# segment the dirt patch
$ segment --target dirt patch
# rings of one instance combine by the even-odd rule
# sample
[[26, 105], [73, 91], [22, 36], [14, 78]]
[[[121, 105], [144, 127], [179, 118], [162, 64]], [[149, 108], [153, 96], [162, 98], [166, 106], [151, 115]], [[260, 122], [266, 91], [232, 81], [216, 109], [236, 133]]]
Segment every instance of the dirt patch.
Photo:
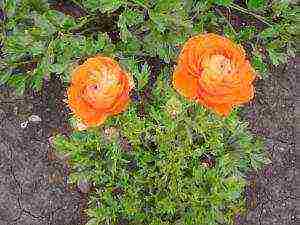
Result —
[[49, 160], [48, 156], [51, 149], [49, 142], [49, 137], [57, 132], [68, 133], [69, 129], [66, 118], [68, 112], [63, 101], [64, 93], [63, 88], [57, 79], [54, 78], [45, 84], [43, 91], [39, 94], [32, 92], [28, 93], [22, 98], [15, 95], [13, 91], [7, 88], [1, 87], [0, 90], [0, 225], [74, 225], [83, 224], [81, 210], [85, 200], [79, 192], [68, 190], [66, 175], [66, 169], [62, 163], [56, 160]]
[[246, 217], [242, 219], [238, 218], [238, 224], [253, 225], [292, 225], [296, 224], [296, 171], [295, 162], [296, 158], [295, 147], [295, 111], [297, 60], [291, 60], [287, 66], [275, 69], [267, 80], [258, 81], [256, 87], [256, 96], [255, 101], [247, 106], [242, 116], [249, 121], [251, 130], [256, 135], [265, 137], [267, 145], [266, 150], [271, 157], [272, 163], [257, 173], [253, 172], [248, 177], [250, 184], [246, 191], [248, 212]]

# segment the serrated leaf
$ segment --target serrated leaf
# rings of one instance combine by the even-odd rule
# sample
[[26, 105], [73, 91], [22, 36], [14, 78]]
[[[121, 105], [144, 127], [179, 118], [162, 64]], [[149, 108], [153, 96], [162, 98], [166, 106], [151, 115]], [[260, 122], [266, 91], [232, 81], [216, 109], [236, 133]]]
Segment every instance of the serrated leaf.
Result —
[[54, 10], [49, 10], [43, 15], [45, 19], [46, 19], [53, 25], [58, 28], [60, 28], [63, 30], [68, 30], [72, 29], [76, 27], [76, 23], [74, 19], [73, 18], [62, 13], [58, 11]]
[[139, 89], [143, 89], [148, 82], [148, 78], [150, 74], [150, 68], [148, 64], [146, 63], [145, 62], [142, 66], [142, 68], [140, 73], [138, 77], [138, 87]]
[[127, 10], [123, 12], [122, 15], [126, 21], [126, 24], [129, 26], [135, 25], [140, 23], [143, 22], [144, 18], [144, 15], [142, 13], [135, 11], [131, 11]]
[[247, 6], [248, 8], [253, 10], [258, 9], [260, 9], [264, 7], [266, 3], [266, 1], [264, 0], [248, 0], [247, 2]]
[[98, 10], [99, 10], [104, 13], [107, 12], [112, 12], [116, 10], [120, 7], [121, 7], [124, 2], [123, 0], [100, 0], [102, 1], [96, 0], [84, 0], [83, 3], [83, 5], [91, 11], [94, 12]]
[[252, 39], [257, 32], [256, 28], [254, 27], [245, 27], [241, 29], [238, 35], [238, 40], [241, 41], [248, 41]]
[[16, 1], [9, 0], [11, 1], [5, 1], [4, 4], [4, 10], [7, 16], [7, 17], [11, 17], [15, 14], [17, 7], [20, 2], [20, 0], [14, 0]]
[[4, 84], [10, 79], [11, 75], [8, 71], [0, 71], [0, 86]]
[[262, 78], [265, 78], [267, 74], [268, 69], [267, 65], [263, 62], [262, 56], [258, 53], [255, 53], [252, 58], [252, 65], [256, 71], [258, 71]]
[[279, 52], [274, 49], [270, 48], [267, 48], [268, 53], [271, 61], [273, 65], [277, 66], [281, 64], [282, 63], [286, 63], [287, 61], [287, 57], [285, 53]]
[[128, 30], [127, 25], [127, 21], [124, 15], [123, 14], [119, 17], [118, 26], [120, 30], [121, 36], [122, 41], [127, 42], [127, 40], [131, 38], [132, 36], [131, 32]]
[[32, 43], [32, 45], [29, 50], [33, 57], [36, 56], [43, 54], [45, 51], [45, 42], [40, 41], [36, 41]]
[[31, 8], [35, 11], [40, 12], [38, 13], [43, 13], [48, 10], [49, 10], [49, 2], [46, 0], [29, 0], [27, 1], [22, 1], [26, 4], [30, 5]]
[[236, 40], [237, 36], [233, 30], [232, 27], [231, 27], [228, 25], [224, 26], [223, 29], [224, 35], [232, 40]]
[[15, 91], [17, 95], [22, 96], [25, 91], [26, 85], [26, 80], [27, 78], [25, 74], [17, 74], [19, 75], [15, 75], [11, 76], [11, 78], [8, 83], [10, 85], [14, 87], [15, 87]]
[[264, 39], [270, 38], [274, 38], [276, 37], [280, 34], [279, 30], [277, 26], [273, 26], [268, 28], [267, 28], [260, 33], [259, 36]]
[[25, 82], [20, 84], [15, 88], [15, 93], [19, 96], [23, 96], [25, 92], [26, 87], [26, 83]]
[[213, 0], [214, 3], [218, 5], [225, 6], [229, 6], [232, 2], [233, 4], [233, 0]]
[[157, 13], [153, 12], [150, 12], [149, 17], [150, 15], [151, 20], [154, 22], [155, 26], [156, 29], [162, 33], [165, 31], [168, 25], [168, 20], [166, 15], [164, 14]]
[[66, 62], [61, 62], [63, 63], [57, 63], [49, 65], [49, 71], [52, 73], [60, 74], [64, 73], [64, 72], [68, 66]]
[[127, 42], [118, 43], [118, 45], [117, 45], [120, 55], [134, 55], [138, 53], [141, 49], [141, 44], [139, 40], [135, 38], [130, 38], [125, 41]]
[[169, 45], [165, 43], [161, 46], [160, 47], [159, 49], [158, 47], [157, 53], [161, 59], [162, 58], [166, 63], [169, 63], [171, 59], [171, 50]]
[[33, 20], [34, 18], [35, 25], [41, 29], [42, 32], [43, 30], [43, 35], [47, 35], [49, 36], [53, 35], [56, 31], [56, 29], [54, 25], [47, 19], [45, 15], [41, 15], [34, 12], [32, 14]]
[[41, 90], [43, 82], [43, 79], [47, 72], [45, 67], [47, 66], [42, 63], [38, 65], [36, 69], [32, 72], [30, 85], [33, 89], [37, 90]]

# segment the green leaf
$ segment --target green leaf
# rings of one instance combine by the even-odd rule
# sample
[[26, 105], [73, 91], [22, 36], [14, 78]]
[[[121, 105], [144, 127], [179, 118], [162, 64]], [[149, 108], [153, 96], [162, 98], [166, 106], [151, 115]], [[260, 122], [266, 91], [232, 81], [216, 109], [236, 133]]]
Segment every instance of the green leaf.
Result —
[[141, 89], [145, 87], [145, 86], [148, 82], [148, 78], [150, 74], [150, 69], [149, 65], [145, 62], [142, 66], [141, 72], [140, 73], [138, 77], [138, 85], [139, 89]]
[[262, 57], [260, 53], [256, 52], [256, 54], [255, 52], [252, 58], [252, 65], [256, 71], [260, 74], [262, 78], [266, 78], [267, 73], [268, 69], [267, 65], [264, 63]]
[[83, 3], [84, 6], [91, 11], [94, 12], [98, 10], [99, 10], [104, 13], [107, 12], [112, 12], [116, 10], [123, 5], [124, 1], [122, 0], [88, 0], [84, 0]]
[[0, 71], [0, 86], [4, 84], [10, 79], [11, 75], [8, 71]]
[[112, 49], [114, 47], [112, 46], [111, 45], [110, 40], [107, 34], [105, 33], [99, 33], [97, 36], [96, 40], [94, 42], [93, 48], [94, 48], [96, 52], [101, 52], [105, 49], [108, 48]]
[[236, 40], [237, 38], [237, 36], [232, 27], [228, 25], [227, 25], [223, 27], [223, 31], [225, 36], [233, 40]]
[[229, 6], [232, 2], [233, 4], [233, 0], [213, 0], [215, 4], [223, 6]]
[[247, 3], [248, 8], [253, 10], [258, 9], [260, 9], [264, 7], [266, 3], [266, 1], [264, 0], [248, 0]]
[[45, 51], [45, 42], [40, 41], [36, 41], [32, 43], [32, 45], [29, 50], [31, 52], [32, 56], [37, 56], [43, 54]]
[[143, 89], [148, 82], [148, 78], [151, 71], [149, 65], [145, 62], [140, 68], [139, 64], [135, 59], [131, 58], [122, 61], [125, 66], [130, 73], [136, 78], [137, 82], [137, 86], [138, 90], [139, 90]]
[[128, 38], [125, 43], [119, 43], [118, 48], [119, 46], [119, 50], [121, 50], [120, 54], [123, 55], [133, 55], [137, 54], [140, 50], [141, 48], [141, 44], [139, 40], [135, 38]]
[[49, 71], [52, 73], [61, 74], [65, 72], [68, 66], [69, 61], [68, 63], [68, 61], [65, 62], [57, 63], [49, 65]]
[[127, 22], [126, 18], [124, 14], [123, 14], [121, 15], [120, 15], [118, 23], [118, 27], [120, 28], [121, 38], [123, 42], [127, 42], [128, 39], [132, 37], [132, 35], [130, 31], [128, 30], [127, 26]]
[[76, 25], [76, 21], [72, 18], [73, 17], [67, 16], [61, 12], [59, 12], [55, 10], [49, 10], [44, 14], [44, 18], [46, 19], [52, 24], [56, 27], [61, 29], [64, 30], [69, 30], [75, 28], [77, 24]]
[[48, 10], [49, 10], [49, 2], [46, 0], [25, 0], [25, 1], [23, 0], [24, 3], [23, 4], [25, 3], [26, 6], [26, 4], [30, 5], [30, 6], [33, 10], [38, 12], [39, 13], [43, 13]]
[[15, 87], [15, 91], [17, 95], [22, 96], [25, 91], [26, 85], [26, 80], [27, 78], [25, 74], [17, 74], [19, 75], [15, 75], [11, 76], [11, 78], [8, 83], [10, 85], [14, 87]]
[[16, 87], [15, 92], [18, 96], [23, 96], [25, 92], [26, 87], [26, 83], [24, 82], [20, 84]]
[[168, 26], [168, 20], [166, 15], [164, 14], [154, 12], [150, 12], [149, 17], [150, 15], [151, 20], [154, 22], [155, 26], [156, 29], [162, 33], [165, 31]]
[[43, 82], [44, 77], [46, 76], [48, 72], [48, 68], [46, 63], [46, 59], [44, 58], [41, 63], [39, 63], [37, 67], [33, 72], [32, 74], [30, 86], [36, 90], [41, 90]]
[[124, 17], [125, 20], [127, 25], [130, 26], [138, 24], [144, 21], [143, 14], [139, 12], [131, 10], [127, 10], [123, 12], [121, 16]]
[[272, 48], [267, 48], [267, 50], [269, 54], [270, 59], [273, 65], [277, 66], [281, 64], [282, 63], [286, 63], [287, 61], [287, 57], [285, 53], [279, 52]]
[[259, 36], [264, 39], [272, 38], [276, 38], [280, 33], [279, 28], [280, 27], [274, 26], [267, 28], [260, 33]]
[[252, 27], [243, 27], [240, 31], [238, 35], [238, 39], [239, 43], [241, 41], [248, 41], [252, 39], [255, 35], [256, 33], [257, 35], [257, 31], [256, 28], [251, 26]]
[[12, 17], [15, 13], [17, 9], [18, 3], [19, 5], [20, 0], [14, 0], [16, 1], [9, 0], [7, 1], [5, 1], [4, 4], [4, 9], [6, 13], [7, 17]]
[[56, 27], [47, 19], [45, 15], [41, 15], [34, 12], [33, 11], [32, 16], [33, 18], [36, 26], [39, 27], [45, 37], [47, 35], [48, 37], [52, 35], [56, 32]]

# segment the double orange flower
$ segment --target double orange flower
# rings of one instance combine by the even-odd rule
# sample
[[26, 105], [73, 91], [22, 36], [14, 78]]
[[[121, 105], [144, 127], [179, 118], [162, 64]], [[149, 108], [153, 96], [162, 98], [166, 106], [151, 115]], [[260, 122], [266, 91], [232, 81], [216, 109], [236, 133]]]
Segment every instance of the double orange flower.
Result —
[[105, 121], [108, 116], [115, 115], [125, 110], [129, 102], [130, 98], [129, 94], [134, 85], [131, 75], [122, 70], [118, 63], [110, 58], [101, 56], [97, 56], [93, 58], [89, 58], [86, 62], [75, 69], [72, 74], [71, 84], [68, 90], [68, 103], [76, 117], [80, 119], [82, 123], [81, 128], [100, 125]]
[[254, 97], [254, 88], [252, 83], [256, 76], [248, 60], [246, 60], [244, 49], [240, 46], [221, 36], [213, 34], [203, 34], [192, 38], [187, 41], [179, 57], [178, 64], [173, 75], [173, 85], [178, 92], [187, 98], [196, 101], [220, 115], [225, 116], [229, 115], [233, 107], [249, 101]]
[[[173, 75], [173, 86], [178, 92], [190, 100], [194, 100], [222, 116], [227, 116], [231, 111], [233, 107], [249, 101], [253, 98], [254, 90], [252, 83], [255, 78], [255, 74], [249, 63], [245, 57], [245, 51], [239, 46], [225, 38], [214, 34], [203, 34], [192, 38], [186, 42], [179, 57], [178, 64]], [[133, 80], [130, 74], [121, 69], [118, 63], [112, 59], [101, 56], [97, 56], [86, 61], [86, 62], [75, 69], [72, 74], [71, 84], [68, 90], [68, 102], [70, 107], [77, 118], [79, 118], [85, 127], [101, 125], [107, 117], [117, 114], [125, 110], [130, 100], [129, 94], [134, 86]]]

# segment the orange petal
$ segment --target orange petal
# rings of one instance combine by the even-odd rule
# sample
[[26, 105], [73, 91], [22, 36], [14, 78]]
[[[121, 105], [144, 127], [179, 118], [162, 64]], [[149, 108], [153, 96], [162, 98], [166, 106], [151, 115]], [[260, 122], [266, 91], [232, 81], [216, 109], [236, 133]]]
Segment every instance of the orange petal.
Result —
[[212, 107], [214, 108], [212, 108], [218, 115], [226, 117], [231, 113], [232, 109], [232, 105], [228, 104], [223, 104], [221, 105], [216, 105]]
[[94, 126], [98, 126], [104, 123], [107, 118], [107, 115], [99, 113], [97, 113], [93, 115], [88, 115], [90, 116], [83, 119], [83, 123], [87, 125], [89, 127]]
[[125, 111], [125, 110], [129, 104], [130, 100], [129, 95], [125, 94], [124, 95], [120, 97], [112, 109], [112, 115], [116, 115], [124, 111]]
[[254, 98], [254, 88], [251, 84], [251, 86], [249, 86], [239, 90], [236, 94], [235, 92], [235, 105], [239, 105], [250, 101], [250, 100]]
[[197, 97], [198, 87], [198, 78], [190, 74], [181, 66], [177, 66], [173, 74], [173, 82], [172, 82], [174, 87], [179, 93], [187, 98], [191, 99], [195, 99]]

